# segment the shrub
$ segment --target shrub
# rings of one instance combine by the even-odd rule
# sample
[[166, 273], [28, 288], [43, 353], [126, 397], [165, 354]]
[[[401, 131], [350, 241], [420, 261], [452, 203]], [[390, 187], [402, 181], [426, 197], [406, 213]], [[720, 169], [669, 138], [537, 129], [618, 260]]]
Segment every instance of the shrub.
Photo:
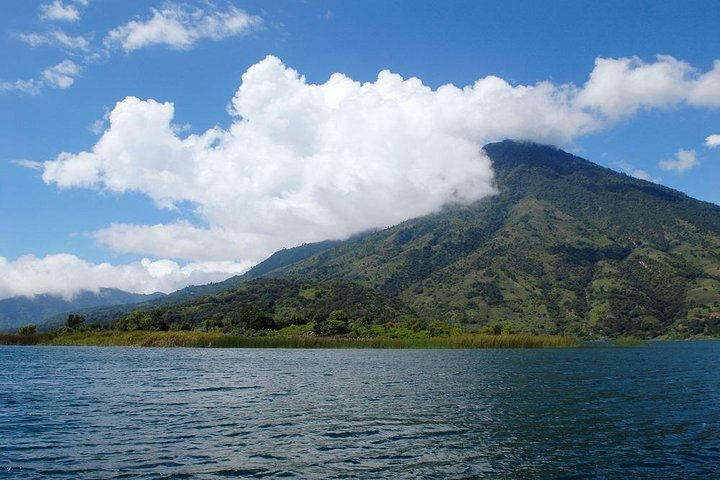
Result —
[[26, 325], [19, 328], [17, 332], [18, 335], [24, 336], [35, 335], [36, 333], [36, 328], [37, 328], [35, 324], [29, 324], [31, 325]]

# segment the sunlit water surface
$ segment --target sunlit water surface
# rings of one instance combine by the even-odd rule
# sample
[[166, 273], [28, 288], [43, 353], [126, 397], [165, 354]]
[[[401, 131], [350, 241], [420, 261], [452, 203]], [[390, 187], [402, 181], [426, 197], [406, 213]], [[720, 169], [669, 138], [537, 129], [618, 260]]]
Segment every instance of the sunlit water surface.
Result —
[[0, 347], [0, 478], [210, 478], [243, 477], [350, 478], [720, 478], [720, 341], [692, 342], [655, 342], [640, 348], [588, 348], [561, 350], [383, 350], [185, 349]]

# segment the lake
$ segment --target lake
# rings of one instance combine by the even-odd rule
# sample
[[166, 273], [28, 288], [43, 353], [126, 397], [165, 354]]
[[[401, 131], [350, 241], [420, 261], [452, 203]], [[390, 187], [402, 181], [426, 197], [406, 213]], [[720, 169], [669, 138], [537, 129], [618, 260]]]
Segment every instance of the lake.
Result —
[[547, 350], [382, 350], [176, 349], [46, 347], [0, 347], [0, 478], [216, 478], [239, 477], [357, 478], [655, 478], [667, 477], [716, 478], [720, 469], [720, 341], [666, 341], [635, 348], [587, 348]]

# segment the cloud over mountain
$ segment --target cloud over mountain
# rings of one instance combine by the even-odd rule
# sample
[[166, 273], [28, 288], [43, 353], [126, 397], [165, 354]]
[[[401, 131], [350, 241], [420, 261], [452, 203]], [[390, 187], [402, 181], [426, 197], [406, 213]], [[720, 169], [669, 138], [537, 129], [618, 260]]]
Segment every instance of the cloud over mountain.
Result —
[[[95, 233], [96, 240], [114, 251], [199, 262], [226, 262], [248, 265], [283, 247], [330, 238], [341, 238], [365, 229], [380, 228], [435, 211], [448, 202], [471, 202], [494, 193], [492, 166], [480, 146], [506, 137], [566, 145], [580, 136], [604, 129], [642, 109], [686, 106], [720, 107], [720, 89], [713, 89], [720, 75], [718, 62], [710, 72], [700, 73], [686, 63], [663, 55], [650, 64], [633, 58], [598, 59], [584, 87], [545, 81], [534, 85], [513, 85], [493, 75], [461, 88], [448, 84], [432, 90], [420, 80], [382, 71], [374, 82], [361, 83], [337, 72], [324, 83], [315, 85], [271, 55], [248, 69], [228, 109], [233, 121], [227, 129], [216, 127], [201, 133], [183, 136], [173, 124], [174, 104], [128, 97], [118, 102], [109, 115], [109, 125], [92, 149], [77, 153], [64, 153], [44, 164], [43, 180], [63, 188], [100, 188], [120, 193], [131, 191], [147, 195], [161, 208], [173, 209], [179, 203], [191, 203], [204, 224], [199, 226], [184, 220], [156, 225], [113, 224]], [[664, 167], [679, 171], [693, 167], [694, 153], [680, 153]]]
[[[532, 86], [514, 86], [498, 77], [486, 77], [462, 89], [449, 84], [433, 90], [416, 78], [406, 79], [384, 70], [375, 81], [362, 84], [338, 73], [322, 84], [313, 84], [271, 55], [247, 70], [229, 108], [235, 120], [227, 130], [215, 128], [198, 135], [179, 136], [173, 127], [174, 105], [129, 97], [119, 102], [110, 114], [108, 128], [91, 151], [63, 154], [45, 164], [44, 180], [65, 187], [103, 187], [116, 192], [135, 191], [149, 195], [161, 208], [172, 208], [177, 202], [191, 202], [209, 226], [197, 227], [185, 222], [152, 226], [115, 224], [97, 234], [98, 240], [113, 250], [195, 260], [258, 260], [278, 248], [321, 239], [343, 237], [365, 229], [382, 227], [437, 210], [447, 202], [471, 202], [494, 192], [492, 167], [480, 148], [483, 143], [507, 137], [565, 144], [578, 136], [607, 126], [612, 118], [631, 113], [641, 106], [662, 106], [678, 101], [679, 90], [668, 84], [684, 85], [688, 65], [664, 56], [651, 66], [627, 59], [599, 59], [584, 89], [542, 82]], [[601, 84], [628, 92], [623, 105], [611, 104], [598, 114], [595, 108], [603, 97]], [[638, 98], [636, 83], [643, 79], [664, 85], [649, 96]], [[716, 74], [714, 70], [693, 81], [700, 82]], [[686, 159], [672, 169], [689, 168]]]

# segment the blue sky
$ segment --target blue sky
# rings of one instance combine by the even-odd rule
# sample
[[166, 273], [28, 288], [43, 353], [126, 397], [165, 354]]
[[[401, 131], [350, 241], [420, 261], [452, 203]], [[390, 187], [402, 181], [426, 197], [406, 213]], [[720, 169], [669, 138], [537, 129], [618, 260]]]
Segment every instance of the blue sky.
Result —
[[433, 2], [227, 1], [3, 0], [0, 13], [0, 298], [49, 292], [64, 296], [104, 286], [147, 292], [218, 280], [242, 271], [277, 249], [385, 226], [435, 210], [444, 203], [472, 201], [493, 193], [492, 167], [477, 146], [507, 137], [524, 138], [558, 145], [605, 166], [672, 187], [703, 200], [720, 204], [720, 147], [720, 76], [719, 10], [712, 1], [571, 1]]

